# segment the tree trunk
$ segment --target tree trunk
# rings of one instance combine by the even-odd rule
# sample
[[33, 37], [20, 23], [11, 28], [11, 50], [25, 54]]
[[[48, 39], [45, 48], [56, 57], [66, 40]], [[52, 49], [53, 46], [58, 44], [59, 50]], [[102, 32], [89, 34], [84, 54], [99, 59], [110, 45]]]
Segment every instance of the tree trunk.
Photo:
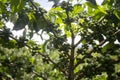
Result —
[[70, 61], [69, 70], [68, 80], [74, 80], [74, 51], [71, 51]]
[[74, 34], [72, 30], [71, 31], [72, 35], [71, 36], [72, 41], [71, 46], [71, 51], [70, 58], [69, 71], [68, 80], [74, 80], [74, 53], [75, 49], [74, 45], [74, 41], [75, 37], [74, 39]]

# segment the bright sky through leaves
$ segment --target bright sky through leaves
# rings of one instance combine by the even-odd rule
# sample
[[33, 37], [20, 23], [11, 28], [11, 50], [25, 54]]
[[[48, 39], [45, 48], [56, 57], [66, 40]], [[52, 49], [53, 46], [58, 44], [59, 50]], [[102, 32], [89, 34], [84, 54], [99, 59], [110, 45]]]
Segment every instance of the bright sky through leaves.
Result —
[[[50, 2], [47, 0], [34, 0], [39, 3], [41, 7], [47, 10], [50, 10], [51, 6], [52, 8], [53, 3], [51, 0]], [[37, 34], [34, 34], [34, 37], [32, 38], [33, 40], [38, 42], [42, 43], [45, 42], [41, 40], [40, 36], [37, 36]], [[21, 32], [22, 34], [23, 30], [21, 30], [19, 31], [13, 31], [14, 36], [19, 36], [17, 35], [22, 36]], [[9, 28], [13, 27], [13, 24], [9, 22], [6, 24]], [[103, 0], [97, 0], [97, 4], [101, 5], [99, 4], [101, 4]], [[81, 38], [77, 37], [76, 37], [75, 41], [76, 39], [76, 42]], [[68, 42], [71, 43], [71, 41], [72, 40], [68, 39]], [[44, 36], [45, 39], [49, 38], [47, 37], [49, 36]], [[76, 3], [76, 0], [74, 0], [74, 3]], [[81, 0], [84, 2], [86, 0]]]
[[[54, 2], [48, 2], [48, 0], [34, 0], [39, 3], [40, 3], [41, 7], [42, 7], [47, 10], [48, 10], [52, 7], [53, 3]], [[102, 0], [96, 0], [97, 4], [101, 5], [100, 4], [104, 1]], [[75, 4], [77, 0], [73, 0], [74, 2]], [[84, 2], [86, 0], [81, 0]]]

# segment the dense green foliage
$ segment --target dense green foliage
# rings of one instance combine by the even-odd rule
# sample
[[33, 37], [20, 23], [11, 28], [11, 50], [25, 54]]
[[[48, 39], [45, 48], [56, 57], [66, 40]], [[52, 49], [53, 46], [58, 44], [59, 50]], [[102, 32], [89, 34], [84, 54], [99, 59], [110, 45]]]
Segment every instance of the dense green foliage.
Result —
[[[37, 3], [32, 0], [0, 0], [0, 80], [119, 80], [120, 78], [120, 4], [119, 0], [104, 0], [101, 5], [97, 5], [96, 0], [87, 0], [83, 3], [79, 3], [80, 0], [76, 4], [72, 4], [73, 0], [64, 1], [54, 6], [48, 11], [43, 8]], [[39, 39], [43, 40], [43, 43], [39, 43], [33, 40], [34, 34], [37, 34]], [[14, 24], [13, 29], [8, 28], [6, 25], [7, 22], [10, 22]], [[14, 36], [13, 31], [19, 31], [24, 30], [21, 32], [21, 36]], [[48, 36], [47, 39], [43, 36]], [[55, 0], [48, 0], [53, 1]], [[69, 43], [68, 38], [70, 41]]]

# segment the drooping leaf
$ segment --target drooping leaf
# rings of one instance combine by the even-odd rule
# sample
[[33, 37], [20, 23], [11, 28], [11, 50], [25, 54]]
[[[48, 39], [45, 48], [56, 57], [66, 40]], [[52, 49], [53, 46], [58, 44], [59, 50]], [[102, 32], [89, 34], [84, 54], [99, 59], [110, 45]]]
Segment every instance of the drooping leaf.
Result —
[[88, 1], [94, 5], [97, 5], [96, 0], [85, 0]]
[[10, 15], [10, 22], [16, 23], [14, 22], [16, 22], [18, 17], [16, 13], [15, 15], [14, 13]]
[[28, 18], [26, 14], [19, 14], [19, 18], [17, 20], [14, 25], [13, 30], [20, 30], [24, 28], [25, 28], [25, 27], [28, 23]]
[[115, 50], [119, 48], [120, 48], [120, 45], [119, 44], [109, 43], [105, 45], [102, 50], [103, 54], [104, 52], [108, 52], [110, 50]]

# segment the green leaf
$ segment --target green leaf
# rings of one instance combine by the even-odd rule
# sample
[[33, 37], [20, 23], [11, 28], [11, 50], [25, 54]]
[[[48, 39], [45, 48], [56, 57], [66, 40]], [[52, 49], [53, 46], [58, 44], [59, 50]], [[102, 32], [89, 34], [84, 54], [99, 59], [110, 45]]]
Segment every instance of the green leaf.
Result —
[[115, 0], [103, 0], [102, 5], [107, 5], [105, 4], [112, 6], [112, 4], [113, 4]]
[[105, 45], [102, 50], [103, 53], [108, 51], [109, 50], [115, 50], [119, 48], [120, 46], [119, 44], [109, 43]]
[[33, 58], [32, 56], [30, 59], [29, 57], [29, 62], [32, 64], [34, 64], [35, 60], [34, 56]]
[[10, 6], [13, 13], [17, 12], [21, 10], [22, 10], [25, 5], [25, 0], [10, 0], [10, 4], [12, 4]]
[[109, 43], [105, 45], [102, 50], [103, 54], [105, 52], [114, 45], [113, 43]]
[[83, 9], [81, 5], [76, 5], [73, 7], [72, 14], [74, 16], [83, 11]]
[[15, 23], [13, 29], [14, 30], [20, 30], [24, 28], [25, 28], [25, 27], [28, 23], [28, 18], [26, 14], [21, 14], [20, 12], [19, 17]]
[[87, 42], [86, 39], [83, 39], [82, 42], [82, 44], [85, 44]]
[[31, 21], [31, 22], [37, 19], [35, 17], [33, 13], [34, 12], [29, 12], [27, 16], [28, 16], [29, 21]]
[[69, 31], [65, 31], [65, 33], [68, 39], [69, 38], [71, 37], [71, 32]]
[[109, 0], [103, 0], [102, 5], [104, 5], [108, 3], [109, 2], [111, 1]]
[[16, 46], [16, 41], [14, 40], [10, 40], [7, 42], [2, 39], [0, 39], [0, 45], [1, 43], [3, 47], [11, 49], [11, 48], [15, 48]]
[[85, 0], [88, 1], [94, 5], [97, 5], [96, 0]]
[[0, 0], [0, 2], [5, 3], [9, 2], [7, 1], [9, 0]]
[[57, 24], [61, 24], [62, 22], [62, 21], [61, 17], [57, 16], [56, 15], [55, 23]]
[[90, 2], [85, 2], [84, 5], [86, 5], [88, 7], [95, 8], [96, 10], [97, 6], [98, 5], [95, 5]]
[[1, 1], [0, 4], [0, 14], [6, 10], [5, 6]]
[[13, 13], [13, 14], [10, 15], [10, 21], [14, 23], [17, 21], [17, 15]]
[[45, 29], [43, 28], [47, 27], [47, 25], [43, 19], [38, 19], [36, 22], [37, 26], [34, 26], [35, 31], [37, 32], [41, 29]]
[[94, 14], [93, 12], [94, 16], [92, 17], [96, 20], [98, 20], [103, 16], [104, 16], [106, 15], [102, 12], [98, 10], [96, 10]]
[[47, 46], [48, 42], [49, 44], [50, 39], [49, 39], [47, 40], [46, 40], [42, 46], [41, 52], [46, 52]]
[[0, 20], [0, 30], [3, 26], [3, 24]]
[[119, 15], [120, 12], [116, 10], [114, 10], [113, 13], [120, 21], [120, 13]]
[[97, 6], [92, 4], [93, 3], [87, 2], [86, 2], [83, 4], [85, 9], [86, 8], [87, 8], [88, 14], [88, 15], [93, 16], [94, 14], [94, 10], [97, 9]]
[[56, 24], [61, 24], [62, 22], [62, 18], [59, 16], [53, 13], [51, 14], [49, 14], [51, 22], [55, 23]]
[[96, 75], [95, 78], [91, 79], [94, 80], [107, 80], [107, 73], [106, 72], [102, 72], [102, 74], [100, 75]]
[[106, 10], [106, 6], [98, 6], [98, 10], [103, 13], [106, 14], [107, 14]]
[[13, 30], [20, 30], [24, 28], [25, 28], [26, 24], [25, 22], [19, 19], [19, 21], [18, 19], [13, 28]]
[[54, 15], [56, 17], [57, 16], [61, 18], [61, 19], [65, 19], [66, 18], [66, 14], [64, 10], [60, 7], [55, 7], [57, 8], [52, 8], [49, 12], [50, 17], [52, 15]]

